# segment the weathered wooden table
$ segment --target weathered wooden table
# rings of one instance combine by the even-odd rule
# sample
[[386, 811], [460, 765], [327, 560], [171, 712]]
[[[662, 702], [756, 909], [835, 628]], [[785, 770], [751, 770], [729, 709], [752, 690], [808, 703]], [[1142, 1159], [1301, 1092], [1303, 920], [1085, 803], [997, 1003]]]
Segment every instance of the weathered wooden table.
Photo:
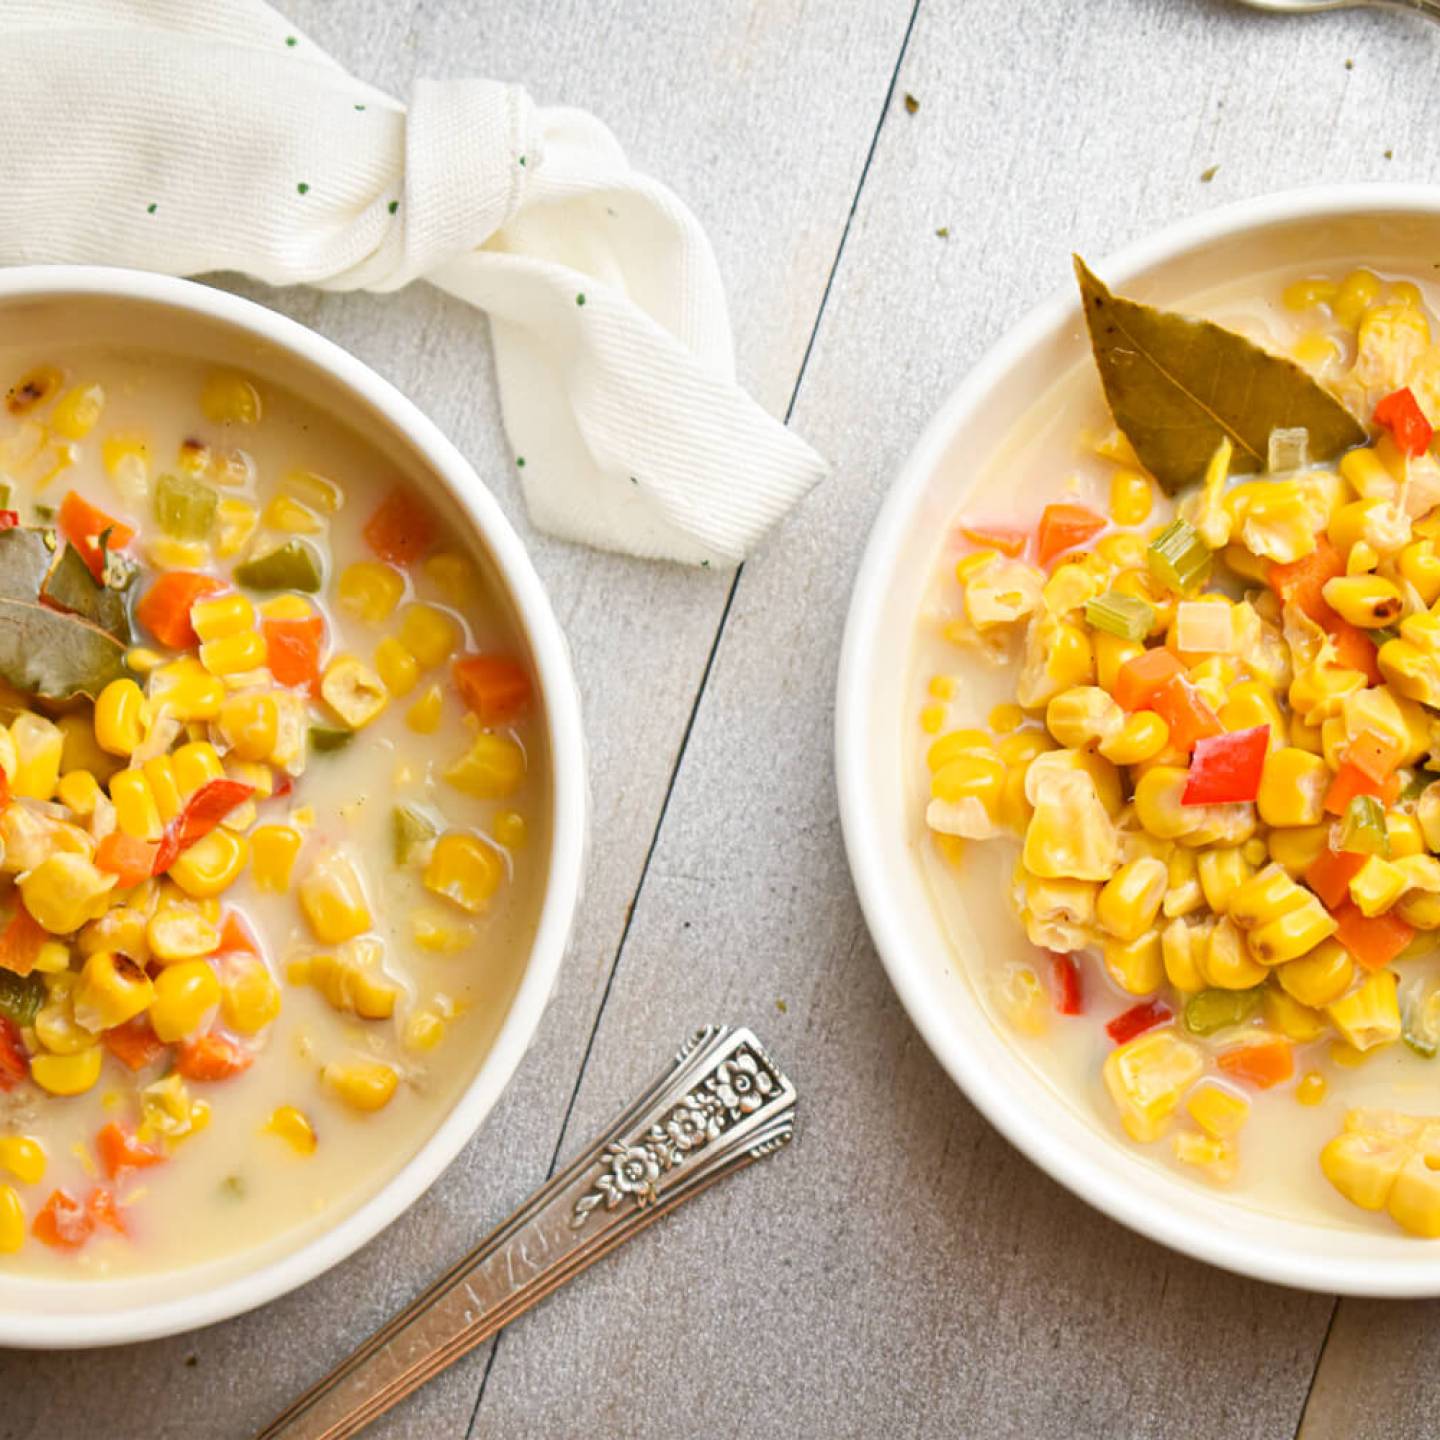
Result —
[[847, 592], [874, 509], [924, 421], [979, 353], [1039, 297], [1067, 283], [1071, 248], [1096, 256], [1173, 218], [1244, 196], [1318, 180], [1440, 180], [1440, 31], [1392, 14], [1276, 19], [1213, 0], [714, 0], [686, 5], [578, 0], [287, 0], [294, 20], [357, 72], [403, 95], [414, 76], [480, 74], [523, 80], [539, 100], [588, 106], [610, 122], [633, 158], [685, 195], [713, 236], [730, 287], [742, 378], [834, 461], [835, 473], [738, 576], [688, 571], [581, 551], [529, 532], [497, 422], [482, 321], [424, 287], [390, 298], [241, 289], [321, 330], [392, 378], [462, 446], [530, 542], [578, 660], [593, 753], [594, 843], [587, 894], [571, 956], [536, 1043], [486, 1128], [432, 1191], [385, 1235], [329, 1275], [255, 1315], [165, 1342], [95, 1353], [0, 1355], [0, 1438], [246, 1436], [388, 1316], [588, 1139], [690, 1027], [715, 1018], [754, 1024], [803, 1095], [797, 1143], [788, 1152], [712, 1192], [549, 1301], [375, 1428], [386, 1436], [986, 1436], [1381, 1437], [1435, 1433], [1440, 1370], [1425, 1362], [1436, 1306], [1342, 1301], [1249, 1283], [1170, 1254], [1101, 1218], [1017, 1156], [954, 1089], [899, 1010], [861, 921], [842, 854], [831, 767], [832, 689]]

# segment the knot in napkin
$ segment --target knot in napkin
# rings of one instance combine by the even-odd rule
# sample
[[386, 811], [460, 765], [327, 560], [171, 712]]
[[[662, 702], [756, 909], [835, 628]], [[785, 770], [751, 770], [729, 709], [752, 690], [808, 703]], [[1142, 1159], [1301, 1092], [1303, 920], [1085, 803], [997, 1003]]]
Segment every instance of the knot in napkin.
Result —
[[45, 116], [45, 146], [10, 146], [0, 200], [0, 263], [100, 263], [191, 275], [233, 269], [278, 285], [391, 291], [423, 278], [489, 314], [503, 418], [532, 519], [552, 534], [617, 550], [696, 563], [735, 563], [824, 472], [823, 461], [736, 385], [725, 297], [711, 247], [693, 214], [662, 185], [632, 169], [616, 140], [596, 118], [577, 110], [537, 107], [521, 87], [480, 79], [416, 82], [408, 107], [352, 77], [261, 0], [0, 0], [0, 117], [12, 138]]

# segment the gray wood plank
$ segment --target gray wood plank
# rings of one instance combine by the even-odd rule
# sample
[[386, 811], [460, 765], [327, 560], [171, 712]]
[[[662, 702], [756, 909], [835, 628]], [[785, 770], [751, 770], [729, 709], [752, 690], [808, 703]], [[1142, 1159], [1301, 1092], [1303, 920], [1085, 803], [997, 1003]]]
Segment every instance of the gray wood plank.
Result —
[[[1429, 179], [1440, 167], [1440, 142], [1427, 118], [1440, 50], [1431, 32], [1393, 17], [1351, 15], [1288, 23], [1216, 3], [1126, 0], [1076, 8], [1026, 0], [973, 0], [963, 7], [925, 1], [899, 81], [920, 109], [892, 104], [803, 383], [795, 421], [837, 461], [837, 475], [743, 572], [563, 1147], [572, 1153], [687, 1026], [718, 1018], [753, 1022], [801, 1089], [796, 1145], [683, 1210], [504, 1334], [473, 1434], [495, 1440], [539, 1434], [725, 1434], [967, 1436], [1292, 1436], [1333, 1302], [1244, 1281], [1177, 1257], [1101, 1219], [1014, 1154], [947, 1082], [895, 1002], [858, 915], [842, 853], [830, 765], [832, 686], [847, 593], [869, 520], [908, 447], [951, 384], [1038, 297], [1066, 283], [1071, 247], [1097, 255], [1175, 217], [1227, 200], [1318, 179]], [[1391, 1409], [1386, 1434], [1407, 1434], [1406, 1412]], [[1365, 1395], [1382, 1402], [1385, 1369]]]
[[[576, 653], [591, 740], [595, 836], [583, 913], [558, 991], [532, 1052], [479, 1139], [409, 1215], [343, 1267], [261, 1313], [190, 1336], [132, 1349], [80, 1355], [0, 1354], [0, 1437], [245, 1435], [349, 1350], [544, 1179], [724, 603], [729, 578], [590, 553], [533, 535], [526, 524], [493, 402], [482, 318], [422, 286], [392, 297], [278, 292], [236, 282], [235, 287], [308, 323], [365, 358], [428, 411], [478, 467], [530, 543]], [[729, 284], [742, 376], [775, 412], [790, 397], [909, 15], [908, 0], [841, 8], [730, 0], [682, 10], [631, 0], [599, 10], [579, 0], [525, 6], [293, 1], [285, 7], [297, 24], [360, 73], [401, 92], [414, 74], [483, 74], [524, 78], [540, 100], [588, 105], [610, 122], [635, 159], [683, 193], [711, 231]], [[373, 1434], [461, 1435], [468, 1426], [485, 1354], [457, 1367]]]

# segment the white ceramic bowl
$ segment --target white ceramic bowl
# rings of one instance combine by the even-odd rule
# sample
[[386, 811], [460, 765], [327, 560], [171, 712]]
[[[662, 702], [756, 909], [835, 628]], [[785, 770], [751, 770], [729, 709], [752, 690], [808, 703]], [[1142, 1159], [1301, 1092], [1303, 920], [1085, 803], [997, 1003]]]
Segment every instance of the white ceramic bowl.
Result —
[[469, 526], [510, 604], [517, 629], [527, 643], [542, 693], [552, 768], [552, 836], [545, 893], [528, 964], [497, 1036], [466, 1089], [410, 1160], [388, 1182], [330, 1227], [287, 1253], [243, 1255], [177, 1272], [125, 1280], [60, 1282], [0, 1278], [0, 1346], [82, 1347], [144, 1340], [216, 1322], [272, 1300], [319, 1275], [365, 1244], [416, 1200], [476, 1133], [513, 1073], [533, 1036], [555, 984], [580, 894], [586, 837], [587, 783], [578, 693], [564, 636], [525, 549], [495, 499], [460, 453], [412, 403], [360, 361], [305, 327], [249, 301], [199, 284], [140, 272], [92, 267], [24, 267], [0, 271], [0, 318], [33, 304], [65, 299], [63, 339], [86, 336], [92, 323], [114, 328], [117, 316], [132, 343], [257, 369], [330, 411], [396, 459], [458, 522]]
[[[1440, 1295], [1440, 1248], [1387, 1229], [1341, 1228], [1257, 1211], [1146, 1163], [1076, 1109], [1064, 1105], [986, 1017], [932, 907], [915, 850], [923, 837], [919, 811], [904, 782], [905, 726], [914, 719], [903, 705], [915, 621], [942, 542], [967, 493], [966, 481], [1047, 385], [1089, 353], [1073, 284], [1033, 311], [991, 350], [950, 396], [909, 457], [879, 514], [855, 585], [839, 672], [837, 707], [837, 766], [841, 816], [851, 868], [870, 930], [900, 998], [935, 1055], [978, 1108], [1024, 1154], [1079, 1196], [1133, 1229], [1190, 1255], [1258, 1278], [1315, 1290], [1394, 1297]], [[1226, 281], [1280, 267], [1366, 260], [1380, 267], [1429, 275], [1440, 251], [1440, 188], [1349, 186], [1294, 191], [1217, 210], [1171, 226], [1095, 265], [1108, 284], [1140, 299], [1167, 305]]]

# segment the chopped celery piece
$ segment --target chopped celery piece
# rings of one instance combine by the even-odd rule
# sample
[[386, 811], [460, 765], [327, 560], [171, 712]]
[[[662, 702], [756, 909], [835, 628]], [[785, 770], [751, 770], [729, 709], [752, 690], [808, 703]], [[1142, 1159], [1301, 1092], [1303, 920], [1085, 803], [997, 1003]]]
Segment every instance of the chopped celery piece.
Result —
[[1213, 556], [1193, 528], [1184, 519], [1176, 519], [1147, 546], [1147, 563], [1151, 574], [1161, 584], [1180, 593], [1189, 593], [1199, 588], [1209, 576]]
[[1406, 998], [1402, 1013], [1402, 1039], [1409, 1049], [1426, 1058], [1433, 1058], [1440, 1049], [1440, 988], [1432, 985], [1427, 989], [1412, 991]]
[[292, 539], [277, 548], [238, 565], [234, 571], [234, 579], [239, 585], [258, 590], [291, 590], [314, 592], [320, 589], [322, 574], [319, 557], [311, 547], [299, 539]]
[[1085, 603], [1085, 619], [1092, 628], [1132, 641], [1143, 640], [1149, 633], [1155, 618], [1154, 608], [1141, 598], [1110, 591]]
[[1245, 1020], [1254, 1012], [1261, 1002], [1261, 987], [1242, 990], [1208, 989], [1198, 992], [1187, 1001], [1184, 1011], [1184, 1025], [1194, 1034], [1207, 1035]]
[[309, 743], [311, 748], [317, 752], [326, 753], [336, 751], [347, 745], [354, 737], [355, 732], [349, 728], [318, 725], [312, 725], [309, 730]]
[[46, 997], [47, 991], [42, 979], [37, 973], [22, 977], [9, 970], [0, 969], [0, 1013], [11, 1019], [17, 1026], [24, 1027], [32, 1025]]
[[410, 863], [417, 851], [437, 836], [439, 830], [424, 814], [410, 806], [400, 805], [395, 807], [392, 817], [392, 830], [395, 864], [404, 866]]
[[155, 487], [154, 506], [156, 518], [161, 528], [167, 535], [183, 540], [207, 540], [211, 533], [218, 508], [218, 494], [212, 487], [192, 478], [167, 473], [159, 477]]
[[1343, 851], [1389, 857], [1389, 840], [1383, 807], [1375, 796], [1358, 795], [1351, 798], [1345, 812], [1342, 823], [1339, 848]]

